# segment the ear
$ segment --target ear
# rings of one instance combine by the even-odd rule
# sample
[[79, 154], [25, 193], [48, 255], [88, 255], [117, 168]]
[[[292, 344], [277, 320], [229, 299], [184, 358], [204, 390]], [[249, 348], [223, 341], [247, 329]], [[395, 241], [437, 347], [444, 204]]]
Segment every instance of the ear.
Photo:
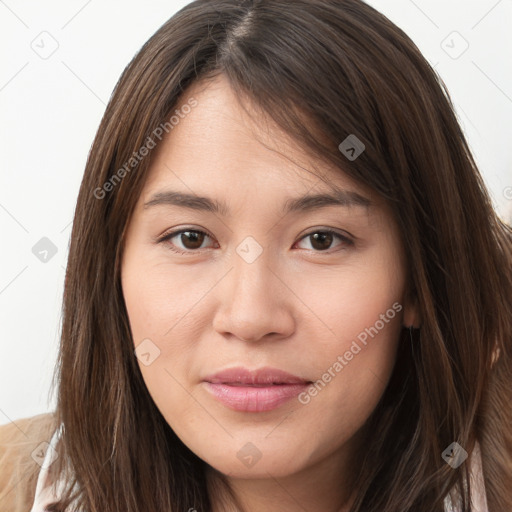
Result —
[[416, 290], [414, 290], [407, 293], [404, 303], [403, 323], [404, 327], [408, 328], [410, 327], [419, 328], [422, 323], [422, 319], [420, 310], [418, 302]]

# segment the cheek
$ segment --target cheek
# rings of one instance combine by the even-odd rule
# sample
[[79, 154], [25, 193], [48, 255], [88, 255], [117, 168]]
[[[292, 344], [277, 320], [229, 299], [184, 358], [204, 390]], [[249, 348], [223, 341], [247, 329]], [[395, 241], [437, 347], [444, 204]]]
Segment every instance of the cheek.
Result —
[[144, 272], [144, 274], [133, 274], [129, 279], [125, 278], [123, 282], [123, 292], [133, 339], [134, 349], [143, 378], [150, 393], [159, 407], [161, 396], [169, 395], [169, 389], [175, 384], [175, 379], [182, 380], [182, 373], [180, 367], [186, 368], [187, 363], [187, 353], [190, 349], [189, 340], [194, 339], [188, 335], [183, 336], [183, 328], [187, 323], [187, 319], [185, 306], [187, 302], [186, 297], [180, 296], [180, 300], [176, 300], [175, 292], [169, 290], [169, 280], [160, 275], [155, 279], [155, 272]]
[[164, 273], [164, 266], [155, 264], [141, 251], [132, 246], [126, 251], [123, 261], [121, 277], [123, 295], [133, 340], [134, 350], [141, 373], [147, 388], [159, 410], [164, 406], [163, 399], [169, 392], [174, 383], [173, 377], [176, 370], [168, 362], [175, 359], [176, 351], [172, 350], [173, 344], [168, 342], [173, 337], [175, 325], [184, 314], [180, 311], [184, 300], [176, 300], [176, 288]]
[[[297, 417], [300, 417], [304, 434], [320, 429], [325, 433], [314, 442], [306, 435], [301, 444], [304, 450], [314, 451], [316, 457], [327, 456], [346, 442], [363, 426], [376, 407], [386, 388], [394, 366], [401, 327], [400, 312], [394, 315], [395, 311], [389, 303], [384, 303], [384, 309], [377, 307], [369, 311], [365, 309], [353, 318], [353, 322], [349, 327], [345, 326], [345, 335], [331, 342], [324, 342], [321, 351], [310, 352], [312, 364], [317, 368], [316, 379], [308, 390], [298, 397], [298, 406]], [[380, 312], [388, 310], [393, 318], [387, 323], [379, 319]]]
[[[181, 341], [185, 344], [183, 348], [190, 346], [191, 334], [190, 330], [198, 329], [200, 324], [197, 320], [196, 312], [201, 306], [200, 302], [211, 288], [213, 283], [211, 277], [194, 275], [193, 273], [171, 268], [169, 264], [144, 259], [142, 255], [137, 259], [136, 254], [124, 267], [122, 284], [124, 297], [135, 345], [139, 343], [146, 338], [154, 339], [162, 352], [179, 350]], [[177, 333], [187, 331], [187, 336], [178, 336]]]
[[299, 400], [309, 412], [305, 417], [307, 422], [311, 421], [309, 428], [315, 428], [315, 418], [322, 417], [329, 425], [335, 437], [360, 427], [375, 408], [386, 387], [392, 372], [396, 356], [396, 351], [402, 328], [404, 276], [397, 262], [388, 255], [377, 254], [373, 256], [337, 274], [336, 279], [324, 280], [323, 286], [309, 287], [308, 305], [316, 314], [310, 325], [303, 329], [312, 331], [306, 338], [315, 339], [314, 350], [307, 346], [303, 347], [308, 353], [310, 367], [314, 368], [315, 382]]
[[344, 411], [346, 417], [370, 414], [386, 387], [394, 365], [401, 326], [396, 320], [392, 320], [387, 324], [383, 321], [377, 321], [375, 325], [362, 329], [358, 335], [340, 340], [336, 343], [324, 344], [321, 356], [316, 358], [315, 365], [317, 369], [316, 378], [303, 397], [299, 397], [301, 403], [308, 406], [316, 402], [319, 407], [333, 405], [332, 412]]
[[399, 334], [403, 307], [402, 303], [405, 285], [405, 277], [399, 261], [394, 257], [391, 244], [385, 251], [381, 249], [388, 246], [381, 242], [361, 256], [354, 257], [345, 265], [326, 270], [320, 269], [314, 273], [294, 282], [294, 291], [306, 305], [301, 316], [302, 325], [298, 327], [308, 331], [313, 324], [315, 328], [315, 345], [324, 347], [328, 353], [341, 350], [353, 340], [359, 338], [363, 341], [369, 329], [375, 334], [374, 326], [382, 334], [381, 338], [392, 338]]

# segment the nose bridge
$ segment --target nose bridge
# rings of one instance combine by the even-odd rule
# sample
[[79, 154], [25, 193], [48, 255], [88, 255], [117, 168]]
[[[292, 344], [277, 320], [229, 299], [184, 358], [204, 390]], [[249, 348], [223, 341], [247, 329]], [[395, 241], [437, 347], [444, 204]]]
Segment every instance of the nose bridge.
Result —
[[233, 257], [232, 285], [231, 290], [232, 299], [231, 304], [232, 308], [243, 307], [248, 306], [258, 307], [259, 311], [263, 314], [270, 301], [269, 302], [270, 295], [276, 296], [275, 283], [272, 282], [275, 278], [274, 274], [271, 269], [271, 263], [268, 250], [253, 240], [246, 240], [237, 247], [236, 253]]
[[255, 340], [270, 333], [287, 334], [293, 327], [293, 317], [291, 309], [291, 303], [283, 295], [284, 286], [275, 275], [276, 271], [272, 268], [273, 264], [270, 253], [251, 237], [247, 237], [237, 248], [232, 260], [232, 269], [228, 279], [229, 285], [225, 287], [214, 322], [216, 330], [223, 333], [230, 333], [244, 340]]

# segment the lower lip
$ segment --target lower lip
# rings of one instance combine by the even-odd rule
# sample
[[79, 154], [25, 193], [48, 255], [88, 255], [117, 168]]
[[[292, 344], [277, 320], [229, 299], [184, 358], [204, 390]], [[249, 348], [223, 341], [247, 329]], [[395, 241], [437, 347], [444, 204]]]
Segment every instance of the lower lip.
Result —
[[238, 386], [226, 384], [205, 382], [206, 389], [225, 405], [234, 410], [246, 412], [261, 412], [273, 410], [299, 394], [308, 388], [309, 384], [291, 384], [273, 385], [264, 387], [248, 386]]

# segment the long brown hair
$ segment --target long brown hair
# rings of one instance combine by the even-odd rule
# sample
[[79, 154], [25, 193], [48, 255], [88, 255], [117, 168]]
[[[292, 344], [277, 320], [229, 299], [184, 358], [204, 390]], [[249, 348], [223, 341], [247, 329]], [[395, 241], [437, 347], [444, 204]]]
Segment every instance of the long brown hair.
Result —
[[[357, 497], [351, 512], [430, 512], [443, 510], [443, 501], [450, 489], [459, 489], [462, 512], [470, 512], [469, 459], [454, 470], [440, 456], [452, 442], [457, 442], [470, 454], [480, 444], [489, 512], [503, 512], [512, 509], [512, 228], [497, 216], [457, 119], [447, 88], [408, 36], [381, 14], [360, 0], [196, 0], [179, 11], [152, 36], [127, 66], [115, 88], [91, 148], [79, 194], [71, 238], [65, 285], [60, 353], [55, 379], [58, 383], [56, 426], [63, 422], [64, 432], [57, 461], [51, 466], [55, 475], [71, 470], [66, 496], [49, 509], [64, 511], [72, 499], [86, 512], [113, 512], [210, 511], [212, 501], [205, 476], [205, 463], [189, 450], [172, 431], [150, 397], [138, 367], [120, 283], [120, 265], [125, 230], [145, 181], [152, 157], [131, 160], [167, 121], [181, 98], [187, 99], [187, 85], [224, 73], [240, 101], [250, 100], [312, 154], [334, 166], [387, 199], [399, 226], [408, 259], [410, 281], [421, 310], [422, 324], [418, 331], [403, 330], [395, 370], [381, 401], [367, 422], [370, 433], [357, 475]], [[351, 133], [363, 142], [366, 150], [352, 162], [337, 147]]]

